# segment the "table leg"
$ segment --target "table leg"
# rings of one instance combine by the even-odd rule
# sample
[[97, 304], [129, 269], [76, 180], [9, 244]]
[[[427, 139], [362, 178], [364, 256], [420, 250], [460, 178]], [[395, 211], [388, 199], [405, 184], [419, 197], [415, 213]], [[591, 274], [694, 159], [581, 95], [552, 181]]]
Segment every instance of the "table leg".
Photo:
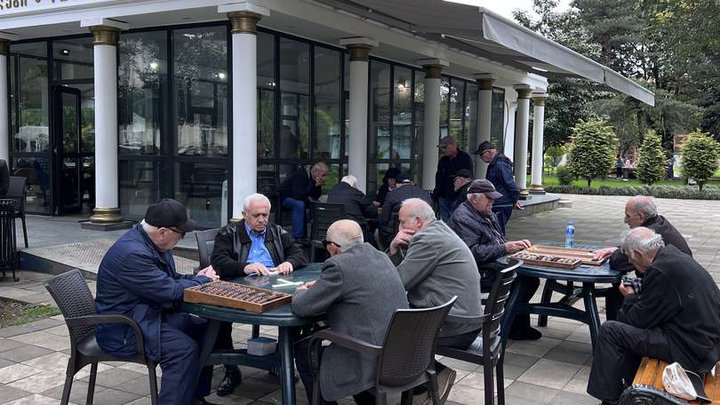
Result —
[[281, 361], [281, 374], [280, 374], [282, 394], [282, 405], [295, 405], [295, 393], [294, 370], [294, 349], [293, 328], [280, 326], [278, 329], [279, 337], [279, 346]]
[[217, 337], [220, 325], [220, 321], [211, 319], [208, 319], [208, 323], [204, 338], [202, 344], [202, 349], [199, 355], [198, 362], [199, 366], [196, 377], [196, 383], [199, 381], [200, 375], [204, 366], [208, 359], [214, 347]]
[[595, 347], [599, 331], [600, 325], [601, 324], [596, 300], [594, 283], [583, 283], [583, 297], [587, 318], [587, 322], [589, 326], [592, 346]]

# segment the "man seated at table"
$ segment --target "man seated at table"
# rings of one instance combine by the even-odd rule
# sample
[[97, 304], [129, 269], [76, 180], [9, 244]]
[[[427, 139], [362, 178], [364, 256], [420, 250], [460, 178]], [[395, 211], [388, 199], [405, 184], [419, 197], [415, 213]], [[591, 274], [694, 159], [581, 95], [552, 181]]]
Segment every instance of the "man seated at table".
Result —
[[403, 202], [407, 199], [414, 198], [419, 198], [431, 205], [432, 205], [431, 194], [414, 184], [407, 174], [399, 174], [396, 178], [397, 182], [395, 188], [388, 192], [380, 214], [378, 218], [379, 228], [378, 227], [379, 239], [384, 249], [390, 244], [397, 231], [397, 220], [396, 215], [399, 211]]
[[[363, 234], [359, 224], [351, 220], [340, 220], [332, 224], [328, 229], [326, 237], [326, 247], [331, 257], [324, 262], [320, 279], [316, 282], [307, 283], [297, 289], [292, 299], [292, 310], [300, 317], [310, 317], [325, 314], [328, 325], [336, 331], [374, 345], [382, 345], [387, 328], [395, 310], [408, 307], [405, 291], [393, 264], [386, 255], [363, 241]], [[358, 404], [374, 404], [374, 397], [369, 391], [375, 384], [376, 359], [332, 344], [323, 350], [319, 374], [321, 393], [313, 393], [313, 379], [308, 358], [308, 343], [297, 346], [296, 365], [311, 403], [313, 395], [321, 395], [321, 403], [328, 404], [352, 394]]]
[[[114, 243], [103, 258], [99, 268], [97, 282], [96, 307], [98, 314], [122, 314], [134, 319], [138, 324], [142, 332], [146, 356], [159, 364], [162, 371], [161, 389], [157, 403], [166, 405], [189, 404], [205, 404], [204, 396], [210, 393], [212, 367], [205, 367], [198, 384], [194, 384], [199, 365], [198, 358], [206, 323], [200, 318], [177, 311], [177, 306], [183, 301], [183, 289], [217, 280], [217, 276], [211, 265], [194, 275], [181, 275], [176, 272], [175, 264], [170, 250], [184, 237], [185, 233], [195, 229], [195, 221], [189, 219], [185, 208], [180, 202], [170, 199], [164, 199], [148, 207], [143, 220]], [[104, 351], [119, 357], [131, 357], [136, 355], [136, 341], [128, 326], [117, 324], [104, 324], [96, 326], [96, 338], [99, 345]]]
[[373, 203], [362, 191], [357, 188], [357, 178], [352, 175], [347, 175], [342, 178], [340, 182], [329, 190], [327, 201], [329, 203], [338, 203], [344, 205], [347, 217], [359, 223], [365, 231], [365, 239], [369, 240], [368, 236], [376, 227], [377, 221], [371, 229], [369, 226], [369, 221], [378, 217], [378, 209]]
[[646, 227], [636, 227], [626, 235], [622, 248], [630, 262], [638, 272], [645, 275], [638, 294], [632, 288], [621, 284], [618, 288], [625, 299], [616, 321], [607, 321], [601, 326], [593, 356], [593, 362], [586, 392], [608, 404], [615, 404], [626, 385], [631, 384], [643, 356], [649, 356], [669, 363], [678, 362], [686, 369], [700, 373], [709, 371], [720, 358], [720, 291], [709, 273], [691, 257], [672, 245], [665, 245], [661, 235]]
[[279, 187], [279, 191], [282, 207], [292, 209], [292, 236], [298, 240], [306, 238], [305, 231], [305, 213], [306, 205], [313, 201], [318, 200], [322, 193], [321, 186], [325, 181], [329, 173], [329, 168], [327, 164], [321, 161], [316, 163], [308, 168], [303, 167], [292, 175], [284, 180]]
[[[239, 222], [229, 224], [220, 229], [216, 237], [211, 260], [213, 266], [222, 280], [230, 280], [251, 274], [268, 275], [272, 270], [286, 275], [307, 264], [308, 260], [299, 243], [279, 225], [269, 223], [271, 204], [268, 198], [261, 194], [251, 194], [245, 198], [243, 208], [243, 219]], [[221, 396], [230, 395], [241, 381], [240, 369], [234, 365], [225, 365], [226, 373], [217, 388], [217, 394]], [[232, 334], [232, 323], [222, 321], [218, 334], [218, 338], [215, 349], [233, 350]]]
[[[492, 210], [493, 201], [501, 196], [490, 181], [483, 179], [473, 180], [468, 189], [467, 201], [461, 204], [453, 213], [449, 222], [450, 227], [469, 248], [482, 275], [482, 286], [483, 292], [489, 292], [495, 280], [497, 268], [494, 264], [496, 260], [506, 255], [515, 253], [531, 246], [531, 242], [527, 240], [507, 241], [504, 235], [496, 215]], [[509, 332], [509, 338], [516, 340], [537, 340], [542, 336], [541, 332], [530, 326], [530, 318], [528, 314], [517, 314]], [[515, 282], [526, 284], [526, 294], [519, 298], [519, 302], [528, 303], [539, 286], [539, 279], [531, 277], [525, 277], [520, 275]]]
[[[631, 229], [643, 226], [652, 229], [657, 233], [661, 235], [665, 244], [674, 246], [684, 253], [692, 256], [692, 252], [686, 241], [677, 229], [664, 217], [658, 214], [656, 205], [650, 197], [639, 195], [629, 199], [625, 206], [625, 216], [624, 221]], [[611, 247], [595, 251], [594, 259], [600, 259], [610, 256], [609, 263], [611, 269], [626, 273], [633, 270], [633, 266], [629, 263], [628, 258], [618, 247]], [[615, 320], [622, 303], [623, 297], [616, 288], [619, 284], [615, 284], [613, 289], [606, 297], [606, 314], [608, 320]]]
[[[480, 275], [470, 250], [444, 222], [436, 219], [433, 209], [427, 202], [417, 198], [412, 198], [404, 201], [399, 212], [399, 231], [389, 246], [388, 253], [396, 267], [407, 293], [411, 307], [424, 308], [436, 306], [449, 301], [454, 295], [459, 297], [451, 309], [449, 315], [458, 317], [479, 318], [484, 313], [481, 302]], [[470, 346], [478, 335], [482, 326], [481, 321], [477, 320], [463, 323], [445, 322], [440, 331], [437, 345], [456, 348], [464, 350]], [[436, 370], [438, 374], [438, 394], [440, 398], [446, 396], [455, 379], [456, 372], [436, 362]]]

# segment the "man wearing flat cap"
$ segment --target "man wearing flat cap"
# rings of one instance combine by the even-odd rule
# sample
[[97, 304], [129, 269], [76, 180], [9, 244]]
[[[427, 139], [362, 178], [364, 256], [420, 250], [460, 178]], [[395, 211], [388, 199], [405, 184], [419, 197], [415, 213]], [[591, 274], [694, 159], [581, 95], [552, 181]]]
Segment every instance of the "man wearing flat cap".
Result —
[[467, 191], [473, 179], [473, 173], [469, 170], [465, 169], [457, 170], [454, 180], [454, 189], [456, 193], [456, 198], [453, 204], [452, 210], [454, 211], [458, 206], [467, 200]]
[[472, 172], [473, 168], [473, 164], [472, 159], [469, 154], [459, 149], [456, 142], [455, 138], [451, 136], [445, 136], [440, 141], [438, 146], [443, 156], [439, 161], [435, 178], [435, 188], [432, 195], [434, 201], [437, 201], [440, 214], [440, 219], [447, 222], [452, 212], [454, 204], [457, 194], [454, 188], [454, 181], [457, 171], [464, 169]]
[[[479, 179], [471, 182], [468, 188], [467, 200], [456, 209], [452, 215], [448, 224], [451, 228], [469, 248], [476, 262], [481, 275], [481, 287], [483, 292], [489, 292], [495, 280], [497, 268], [493, 263], [498, 259], [506, 255], [515, 253], [531, 246], [531, 242], [527, 240], [507, 241], [496, 216], [492, 209], [494, 201], [503, 197], [495, 188], [491, 182], [485, 179]], [[538, 330], [531, 328], [529, 315], [516, 315], [509, 333], [510, 338], [516, 340], [535, 340], [540, 338], [541, 334]], [[519, 275], [516, 282], [526, 283], [527, 294], [520, 298], [520, 302], [527, 303], [538, 288], [539, 282], [538, 278], [528, 278]]]
[[523, 209], [522, 205], [518, 202], [520, 191], [513, 177], [513, 162], [505, 156], [497, 152], [494, 145], [490, 141], [485, 141], [480, 144], [475, 152], [484, 162], [489, 164], [487, 171], [486, 178], [493, 184], [495, 188], [502, 196], [495, 201], [493, 205], [492, 210], [496, 215], [503, 233], [505, 234], [506, 225], [510, 218], [513, 208]]
[[[195, 274], [178, 274], [170, 250], [183, 238], [186, 233], [195, 229], [197, 223], [188, 217], [186, 209], [180, 202], [172, 199], [163, 199], [149, 206], [143, 220], [115, 242], [105, 255], [100, 265], [97, 278], [96, 310], [100, 314], [118, 314], [127, 316], [136, 321], [142, 332], [146, 356], [159, 364], [162, 370], [161, 389], [158, 400], [158, 404], [207, 404], [203, 397], [210, 393], [212, 367], [205, 368], [198, 384], [194, 384], [199, 365], [198, 357], [205, 328], [205, 321], [186, 313], [178, 312], [178, 306], [182, 302], [184, 289], [217, 280], [217, 276], [211, 265]], [[104, 351], [119, 357], [131, 357], [136, 355], [136, 341], [128, 326], [115, 323], [98, 325], [96, 329], [96, 340]]]

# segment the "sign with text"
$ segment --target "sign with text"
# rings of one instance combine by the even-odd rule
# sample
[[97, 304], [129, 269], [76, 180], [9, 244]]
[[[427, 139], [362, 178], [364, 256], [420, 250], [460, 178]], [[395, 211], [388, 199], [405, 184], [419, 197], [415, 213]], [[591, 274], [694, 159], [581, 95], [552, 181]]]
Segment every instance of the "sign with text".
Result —
[[35, 13], [64, 8], [70, 6], [76, 6], [101, 3], [110, 3], [118, 0], [0, 0], [0, 17], [28, 13]]

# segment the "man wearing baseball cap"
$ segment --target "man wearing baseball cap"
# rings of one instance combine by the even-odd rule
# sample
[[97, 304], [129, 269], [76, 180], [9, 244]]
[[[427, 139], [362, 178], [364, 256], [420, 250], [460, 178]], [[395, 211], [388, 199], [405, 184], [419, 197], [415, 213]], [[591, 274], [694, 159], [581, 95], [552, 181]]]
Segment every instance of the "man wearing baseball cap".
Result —
[[489, 164], [486, 175], [486, 179], [490, 181], [502, 196], [495, 201], [492, 208], [497, 217], [503, 233], [505, 233], [506, 225], [510, 218], [513, 208], [520, 209], [524, 208], [518, 201], [520, 191], [513, 177], [513, 162], [505, 156], [497, 152], [494, 145], [488, 141], [484, 141], [478, 147], [474, 154], [479, 155], [484, 162]]
[[[448, 225], [465, 243], [472, 253], [481, 274], [481, 288], [483, 292], [489, 292], [495, 280], [497, 268], [494, 263], [500, 257], [518, 252], [531, 246], [531, 242], [527, 240], [507, 241], [496, 216], [492, 209], [494, 201], [503, 197], [488, 179], [479, 179], [471, 182], [468, 188], [467, 200], [456, 209], [450, 219]], [[526, 315], [516, 315], [509, 333], [509, 338], [516, 340], [537, 340], [542, 336], [540, 332], [530, 326], [530, 316]], [[516, 282], [527, 284], [525, 296], [519, 297], [521, 303], [528, 303], [539, 286], [539, 279], [519, 276]]]
[[[211, 265], [196, 274], [177, 274], [173, 257], [170, 251], [187, 233], [195, 229], [197, 223], [188, 217], [186, 208], [178, 200], [164, 199], [148, 207], [144, 219], [114, 243], [101, 262], [97, 279], [96, 309], [99, 314], [118, 314], [128, 316], [136, 321], [142, 332], [146, 356], [159, 364], [162, 370], [161, 389], [158, 400], [158, 404], [207, 404], [203, 397], [209, 394], [212, 367], [205, 367], [196, 388], [194, 382], [199, 365], [198, 357], [206, 321], [176, 310], [182, 300], [184, 289], [217, 280], [217, 276]], [[101, 348], [105, 351], [119, 357], [131, 357], [136, 355], [136, 341], [128, 327], [121, 324], [104, 324], [96, 326], [96, 339]]]
[[473, 161], [469, 154], [459, 149], [455, 138], [451, 136], [445, 136], [440, 141], [438, 145], [442, 155], [438, 163], [437, 170], [435, 177], [435, 188], [432, 194], [433, 200], [437, 201], [440, 215], [440, 219], [444, 221], [448, 220], [452, 212], [457, 194], [454, 189], [454, 181], [457, 171], [463, 169], [473, 171]]

